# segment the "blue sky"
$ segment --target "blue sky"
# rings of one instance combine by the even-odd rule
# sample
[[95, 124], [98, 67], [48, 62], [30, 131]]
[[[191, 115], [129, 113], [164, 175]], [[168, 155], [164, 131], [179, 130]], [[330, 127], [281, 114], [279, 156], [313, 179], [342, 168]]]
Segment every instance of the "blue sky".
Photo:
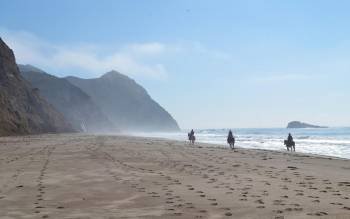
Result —
[[0, 15], [0, 35], [14, 50], [18, 63], [34, 65], [56, 76], [76, 75], [84, 78], [97, 77], [113, 68], [133, 78], [147, 89], [151, 96], [169, 111], [183, 128], [274, 127], [284, 127], [289, 120], [297, 120], [331, 126], [350, 126], [350, 64], [349, 60], [350, 56], [350, 2], [344, 1], [195, 1], [188, 0], [166, 1], [139, 0], [121, 1], [72, 1], [68, 0], [34, 1], [1, 0]]

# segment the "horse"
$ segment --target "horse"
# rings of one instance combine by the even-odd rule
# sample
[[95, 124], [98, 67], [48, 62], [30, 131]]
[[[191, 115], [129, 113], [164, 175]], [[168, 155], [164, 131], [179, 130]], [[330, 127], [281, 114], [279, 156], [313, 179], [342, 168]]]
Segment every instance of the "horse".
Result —
[[231, 137], [228, 137], [227, 142], [232, 150], [234, 149], [235, 142], [235, 138], [233, 137], [229, 138]]
[[190, 142], [190, 144], [194, 145], [196, 139], [194, 135], [191, 135], [191, 133], [188, 133], [188, 139]]
[[290, 150], [295, 152], [295, 142], [294, 141], [290, 142], [288, 140], [284, 140], [284, 145], [286, 146], [288, 151], [289, 151], [289, 147], [290, 148], [292, 149]]

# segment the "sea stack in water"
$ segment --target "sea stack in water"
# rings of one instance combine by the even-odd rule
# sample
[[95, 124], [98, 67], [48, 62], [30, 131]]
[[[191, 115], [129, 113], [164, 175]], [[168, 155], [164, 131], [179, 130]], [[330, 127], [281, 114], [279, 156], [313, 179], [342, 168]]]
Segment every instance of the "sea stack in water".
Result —
[[169, 113], [149, 96], [146, 90], [133, 80], [126, 76], [115, 71], [110, 71], [99, 78], [89, 79], [83, 79], [75, 77], [67, 77], [68, 81], [81, 89], [90, 96], [95, 103], [96, 103], [112, 122], [118, 126], [121, 130], [130, 131], [178, 131], [179, 127], [177, 123]]
[[22, 77], [16, 64], [15, 57], [12, 50], [0, 39], [0, 136], [5, 135], [30, 134], [39, 133], [44, 133], [48, 132], [52, 133], [61, 132], [70, 132], [74, 130], [69, 123], [64, 120], [66, 119], [41, 97], [37, 89], [33, 89]]
[[287, 126], [287, 128], [328, 128], [325, 126], [319, 126], [306, 123], [298, 121], [291, 121], [293, 122], [289, 122]]

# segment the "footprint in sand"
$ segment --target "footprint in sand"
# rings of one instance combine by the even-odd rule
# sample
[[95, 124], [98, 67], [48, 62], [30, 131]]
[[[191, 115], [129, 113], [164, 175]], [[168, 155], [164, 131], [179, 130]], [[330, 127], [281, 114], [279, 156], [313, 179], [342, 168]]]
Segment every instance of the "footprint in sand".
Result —
[[344, 204], [337, 202], [333, 202], [329, 204], [334, 205], [336, 205], [340, 206]]
[[350, 187], [350, 182], [338, 182], [338, 186], [345, 186]]
[[273, 200], [273, 205], [284, 205], [283, 202], [283, 200]]
[[314, 213], [307, 213], [307, 215], [312, 216], [325, 216], [329, 214], [325, 212], [316, 212]]
[[272, 211], [278, 214], [281, 214], [285, 211], [279, 210], [274, 210]]
[[231, 212], [227, 212], [226, 211], [225, 216], [232, 216], [232, 213]]
[[283, 190], [289, 190], [289, 188], [285, 185], [281, 187]]
[[262, 204], [264, 204], [264, 201], [261, 199], [257, 200], [256, 199], [255, 203]]

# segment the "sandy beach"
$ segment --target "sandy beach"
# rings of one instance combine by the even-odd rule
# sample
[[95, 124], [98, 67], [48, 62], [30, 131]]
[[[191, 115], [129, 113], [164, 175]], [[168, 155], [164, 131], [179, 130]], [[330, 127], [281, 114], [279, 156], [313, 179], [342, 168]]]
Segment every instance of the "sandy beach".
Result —
[[238, 149], [234, 152], [228, 149], [214, 148], [204, 144], [198, 144], [191, 146], [184, 142], [147, 138], [120, 136], [101, 136], [74, 134], [70, 135], [41, 135], [17, 137], [0, 137], [0, 218], [160, 218], [234, 218], [259, 219], [272, 218], [276, 219], [313, 218], [350, 218], [350, 161], [333, 158], [325, 158], [302, 154], [271, 151]]

